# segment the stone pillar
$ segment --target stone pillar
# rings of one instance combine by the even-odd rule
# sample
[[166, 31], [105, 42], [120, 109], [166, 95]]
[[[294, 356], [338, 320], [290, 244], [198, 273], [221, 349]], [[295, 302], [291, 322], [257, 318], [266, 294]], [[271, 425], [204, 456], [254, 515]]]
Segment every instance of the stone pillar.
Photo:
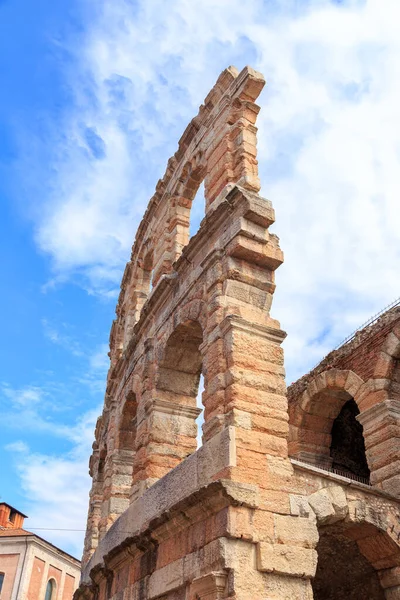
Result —
[[95, 447], [89, 461], [89, 472], [92, 478], [92, 486], [89, 495], [89, 506], [86, 532], [85, 536], [83, 556], [83, 563], [87, 562], [97, 548], [99, 540], [99, 525], [101, 517], [101, 513], [103, 500], [103, 469], [98, 467], [105, 462], [100, 457], [100, 453], [99, 449]]
[[[258, 164], [256, 158], [256, 130], [255, 124], [259, 109], [255, 102], [265, 84], [263, 76], [247, 66], [235, 80], [235, 87], [232, 91], [233, 102], [226, 101], [219, 114], [212, 133], [213, 142], [207, 145], [207, 175], [205, 181], [206, 208], [209, 208], [228, 183], [235, 182], [247, 189], [258, 192], [260, 188], [260, 182], [258, 176]], [[225, 72], [224, 77], [232, 76], [229, 72]]]
[[196, 438], [197, 434], [196, 419], [202, 410], [194, 406], [188, 406], [157, 398], [151, 398], [145, 404], [142, 424], [138, 424], [138, 429], [141, 433], [142, 444], [136, 456], [135, 469], [130, 497], [131, 502], [137, 499], [145, 490], [175, 467], [187, 456], [191, 454], [196, 450], [197, 444]]
[[111, 525], [129, 506], [129, 499], [132, 482], [133, 459], [135, 454], [133, 450], [128, 450], [114, 449], [110, 454], [107, 461], [105, 480], [105, 506], [102, 512], [106, 511], [107, 517], [107, 530]]
[[357, 416], [358, 421], [363, 425], [367, 459], [371, 474], [371, 484], [400, 498], [400, 401], [395, 399], [387, 399], [367, 409]]

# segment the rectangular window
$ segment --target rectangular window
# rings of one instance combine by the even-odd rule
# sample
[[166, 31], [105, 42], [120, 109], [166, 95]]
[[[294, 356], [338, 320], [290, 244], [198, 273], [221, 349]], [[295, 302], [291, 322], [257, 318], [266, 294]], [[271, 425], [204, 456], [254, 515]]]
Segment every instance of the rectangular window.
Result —
[[5, 576], [4, 573], [0, 573], [0, 593], [1, 593], [3, 585], [4, 577]]

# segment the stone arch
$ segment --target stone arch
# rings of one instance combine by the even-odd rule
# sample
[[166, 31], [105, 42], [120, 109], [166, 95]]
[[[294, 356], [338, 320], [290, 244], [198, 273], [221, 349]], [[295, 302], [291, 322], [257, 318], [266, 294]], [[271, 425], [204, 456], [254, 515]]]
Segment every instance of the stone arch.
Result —
[[[158, 397], [169, 404], [172, 411], [176, 413], [176, 417], [174, 425], [174, 432], [177, 444], [182, 443], [185, 456], [196, 450], [197, 429], [196, 420], [202, 410], [197, 407], [197, 398], [199, 391], [199, 382], [204, 369], [203, 364], [203, 328], [197, 319], [185, 319], [180, 322], [169, 336], [162, 353], [157, 370], [156, 388]], [[190, 311], [184, 311], [189, 316]]]
[[[151, 358], [154, 362], [153, 381], [149, 390], [142, 397], [142, 403], [136, 448], [136, 458], [133, 469], [133, 483], [131, 491], [131, 499], [138, 497], [143, 491], [143, 486], [150, 486], [197, 449], [197, 430], [196, 419], [201, 411], [197, 407], [196, 399], [203, 362], [202, 348], [203, 330], [198, 320], [189, 319], [180, 321], [179, 317], [183, 314], [178, 312], [173, 314], [169, 322], [164, 325], [163, 338]], [[154, 461], [154, 447], [159, 448], [160, 458]], [[143, 473], [146, 469], [152, 474], [144, 482]], [[147, 461], [152, 461], [150, 467]]]
[[361, 413], [357, 418], [364, 428], [366, 444], [366, 451], [371, 470], [371, 483], [375, 486], [383, 489], [397, 497], [400, 497], [400, 323], [397, 322], [392, 329], [386, 336], [375, 365], [373, 377], [365, 385], [360, 394], [359, 401], [361, 409]]
[[119, 450], [133, 451], [135, 446], [136, 430], [137, 404], [136, 394], [132, 391], [129, 391], [126, 395], [125, 400], [120, 413], [117, 429], [116, 446]]
[[160, 390], [173, 397], [175, 401], [186, 403], [189, 398], [195, 397], [202, 368], [202, 358], [200, 347], [203, 341], [203, 331], [198, 321], [191, 320], [187, 320], [176, 327], [174, 331], [169, 337], [163, 352], [163, 356], [160, 362], [158, 369], [157, 388]]
[[137, 310], [132, 310], [132, 297], [138, 294], [142, 299], [137, 268], [145, 247], [153, 253], [153, 280], [155, 288], [163, 277], [173, 272], [173, 266], [180, 256], [189, 239], [189, 224], [191, 204], [198, 188], [203, 180], [205, 184], [206, 212], [210, 211], [211, 206], [227, 186], [238, 183], [249, 191], [258, 192], [260, 188], [256, 155], [256, 131], [255, 124], [259, 109], [255, 102], [265, 83], [261, 75], [247, 66], [240, 74], [235, 67], [230, 67], [222, 73], [201, 107], [197, 116], [192, 119], [180, 139], [177, 152], [169, 159], [164, 177], [159, 180], [144, 217], [138, 228], [130, 262], [124, 274], [114, 335], [110, 339], [110, 354], [116, 362], [121, 356], [121, 349], [127, 346], [145, 301], [139, 301]]
[[203, 152], [199, 151], [191, 160], [186, 163], [172, 196], [169, 219], [170, 223], [171, 237], [171, 244], [172, 262], [178, 259], [182, 252], [189, 242], [190, 236], [190, 227], [193, 216], [192, 211], [192, 207], [198, 191], [206, 176], [206, 165]]
[[152, 240], [147, 240], [141, 249], [134, 267], [132, 265], [132, 260], [128, 263], [121, 286], [121, 291], [117, 314], [122, 323], [123, 335], [123, 339], [120, 344], [125, 350], [133, 336], [133, 329], [140, 317], [141, 311], [147, 299], [151, 293], [153, 284], [154, 262], [154, 254]]
[[314, 600], [339, 600], [344, 597], [354, 600], [368, 597], [369, 600], [379, 600], [387, 598], [397, 598], [400, 591], [400, 578], [399, 574], [400, 558], [400, 528], [395, 505], [388, 503], [382, 512], [382, 503], [374, 498], [362, 497], [349, 499], [341, 486], [330, 486], [319, 490], [308, 497], [308, 502], [314, 512], [320, 540], [317, 545], [318, 561], [316, 573], [313, 583]]
[[348, 370], [331, 369], [320, 373], [310, 381], [306, 389], [299, 397], [289, 401], [289, 455], [325, 467], [332, 467], [331, 449], [332, 443], [332, 429], [344, 406], [353, 400], [358, 405], [360, 392], [365, 385], [362, 379], [352, 371]]

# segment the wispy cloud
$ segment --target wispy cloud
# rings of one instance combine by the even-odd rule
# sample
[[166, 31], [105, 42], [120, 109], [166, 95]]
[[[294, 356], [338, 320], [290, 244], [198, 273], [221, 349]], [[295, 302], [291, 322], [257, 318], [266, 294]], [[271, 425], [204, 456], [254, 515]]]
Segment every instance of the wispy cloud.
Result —
[[[91, 398], [101, 398], [104, 393], [106, 376], [109, 363], [107, 344], [101, 344], [88, 351], [80, 351], [78, 355], [81, 359], [81, 364], [68, 381], [54, 381], [54, 374], [45, 372], [41, 374], [41, 383], [30, 384], [20, 387], [14, 387], [8, 382], [0, 382], [0, 405], [2, 413], [2, 425], [11, 429], [37, 433], [44, 432], [49, 435], [73, 441], [70, 433], [76, 431], [64, 423], [74, 420], [74, 415], [82, 406], [81, 397], [89, 394]], [[62, 345], [66, 344], [66, 350], [71, 347], [63, 340]], [[59, 344], [61, 339], [57, 337], [55, 343]]]
[[[60, 332], [59, 328], [52, 324], [46, 319], [42, 319], [43, 330], [45, 337], [55, 344], [63, 348], [75, 356], [83, 356], [84, 354], [79, 341], [72, 336], [65, 332]], [[66, 324], [60, 324], [65, 330]]]
[[37, 386], [28, 386], [18, 389], [14, 389], [4, 382], [2, 385], [2, 392], [5, 398], [15, 406], [31, 409], [41, 401], [48, 394], [43, 389]]
[[89, 361], [91, 369], [96, 372], [100, 371], [101, 372], [107, 372], [109, 365], [109, 358], [108, 356], [109, 348], [108, 344], [101, 344], [89, 357]]
[[[4, 449], [11, 454], [10, 458], [14, 463], [26, 501], [26, 511], [30, 517], [25, 526], [79, 558], [82, 552], [84, 532], [79, 530], [85, 529], [90, 479], [88, 472], [88, 462], [92, 445], [96, 420], [101, 411], [101, 400], [104, 388], [107, 365], [107, 348], [101, 344], [85, 356], [80, 374], [75, 376], [71, 382], [54, 382], [52, 378], [44, 381], [41, 385], [29, 385], [16, 389], [4, 382], [0, 385], [0, 402], [3, 429], [16, 432], [22, 438], [6, 445]], [[79, 397], [89, 393], [96, 402], [95, 407], [80, 414]], [[36, 436], [45, 436], [51, 450], [38, 452], [33, 450], [36, 444]]]
[[398, 294], [397, 277], [400, 259], [398, 198], [400, 161], [398, 109], [399, 99], [400, 44], [396, 26], [400, 9], [396, 0], [388, 0], [383, 11], [379, 1], [333, 3], [327, 0], [299, 3], [250, 2], [206, 0], [200, 4], [177, 0], [170, 3], [103, 0], [79, 44], [79, 58], [69, 76], [77, 106], [65, 116], [63, 135], [54, 137], [53, 178], [43, 211], [37, 219], [37, 244], [52, 256], [58, 275], [77, 278], [88, 291], [114, 296], [138, 223], [157, 179], [162, 173], [182, 131], [222, 68], [232, 63], [248, 62], [266, 74], [268, 86], [260, 101], [263, 107], [259, 122], [259, 154], [264, 193], [273, 201], [277, 214], [276, 230], [281, 238], [287, 261], [278, 273], [278, 286], [274, 311], [290, 334], [286, 344], [288, 367], [293, 377], [375, 310]]
[[[26, 146], [32, 152], [20, 166], [32, 178], [39, 177], [44, 199], [35, 215], [36, 245], [53, 259], [54, 282], [72, 279], [91, 293], [114, 298], [136, 228], [169, 156], [174, 152], [181, 133], [223, 68], [248, 63], [265, 74], [268, 85], [260, 100], [259, 139], [260, 172], [264, 195], [272, 200], [278, 218], [274, 230], [279, 234], [286, 261], [277, 273], [277, 290], [272, 312], [289, 333], [285, 346], [288, 384], [375, 311], [398, 295], [398, 274], [400, 270], [400, 156], [398, 107], [400, 103], [400, 38], [398, 34], [400, 6], [397, 0], [387, 0], [384, 10], [379, 0], [336, 2], [325, 0], [280, 2], [256, 0], [150, 1], [104, 0], [95, 6], [89, 1], [87, 28], [78, 41], [71, 40], [72, 67], [66, 76], [76, 102], [46, 139], [46, 151], [38, 143]], [[63, 495], [56, 485], [64, 476], [74, 489], [74, 469], [83, 461], [83, 451], [66, 460], [38, 457], [23, 480], [28, 489], [41, 498], [33, 478], [50, 485], [45, 469], [56, 469], [54, 496]], [[103, 349], [91, 356], [91, 376], [79, 375], [86, 385], [100, 386], [96, 368], [102, 364]], [[50, 325], [49, 336], [55, 344], [65, 345], [64, 336]]]
[[17, 441], [10, 443], [5, 446], [5, 449], [10, 452], [17, 453], [21, 453], [23, 454], [28, 452], [29, 448], [28, 444], [21, 440], [17, 440]]
[[86, 525], [86, 511], [90, 482], [88, 474], [88, 463], [95, 424], [100, 406], [86, 413], [71, 427], [64, 427], [63, 433], [71, 443], [70, 451], [62, 455], [32, 453], [25, 442], [19, 441], [6, 446], [7, 451], [20, 453], [17, 459], [17, 469], [20, 475], [21, 485], [27, 499], [29, 519], [26, 523], [26, 527], [80, 558], [82, 552], [84, 532], [75, 530], [84, 530]]

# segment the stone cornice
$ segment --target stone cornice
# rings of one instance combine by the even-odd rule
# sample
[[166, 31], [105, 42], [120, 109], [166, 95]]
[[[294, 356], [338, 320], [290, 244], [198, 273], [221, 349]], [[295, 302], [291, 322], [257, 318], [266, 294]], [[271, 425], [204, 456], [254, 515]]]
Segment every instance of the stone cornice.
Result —
[[146, 413], [150, 414], [153, 412], [159, 412], [165, 414], [171, 414], [196, 419], [202, 411], [202, 409], [195, 407], [180, 404], [172, 402], [168, 400], [154, 398], [147, 401], [145, 405], [145, 409]]
[[258, 503], [258, 487], [253, 485], [237, 483], [227, 480], [219, 480], [192, 491], [171, 505], [166, 509], [143, 523], [143, 528], [135, 531], [127, 527], [126, 531], [120, 531], [122, 535], [116, 536], [116, 530], [121, 522], [121, 517], [117, 520], [109, 531], [107, 536], [112, 538], [112, 546], [108, 548], [106, 553], [101, 553], [101, 542], [99, 548], [91, 558], [82, 572], [81, 582], [87, 585], [91, 581], [98, 582], [110, 568], [114, 568], [126, 560], [135, 552], [135, 548], [144, 549], [148, 548], [150, 544], [154, 544], [157, 536], [157, 530], [161, 528], [175, 517], [181, 521], [181, 528], [188, 525], [187, 509], [197, 505], [201, 506], [206, 500], [210, 510], [215, 503], [215, 510], [219, 510], [225, 506], [246, 506], [253, 509]]
[[283, 330], [265, 325], [250, 322], [236, 315], [228, 315], [222, 322], [219, 328], [223, 336], [230, 331], [234, 329], [237, 330], [266, 339], [276, 344], [281, 344], [285, 339], [287, 334]]
[[359, 422], [367, 429], [371, 427], [372, 424], [376, 423], [380, 423], [383, 419], [390, 420], [400, 421], [400, 400], [392, 399], [387, 399], [367, 409], [356, 417]]

